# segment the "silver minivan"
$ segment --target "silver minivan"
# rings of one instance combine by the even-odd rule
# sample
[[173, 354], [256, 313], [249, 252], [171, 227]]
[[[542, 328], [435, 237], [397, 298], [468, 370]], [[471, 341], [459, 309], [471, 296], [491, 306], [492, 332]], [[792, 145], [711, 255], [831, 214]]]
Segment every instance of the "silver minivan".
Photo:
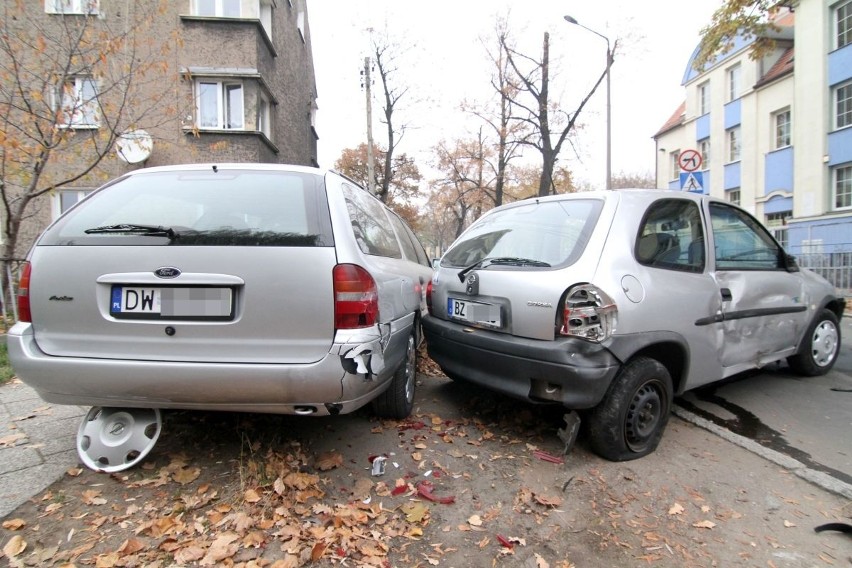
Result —
[[838, 358], [844, 301], [824, 278], [801, 268], [751, 214], [730, 203], [703, 195], [672, 191], [638, 189], [579, 193], [526, 200], [493, 209], [476, 221], [443, 255], [427, 292], [431, 310], [423, 325], [429, 354], [451, 379], [462, 379], [532, 403], [561, 405], [570, 410], [567, 436], [575, 435], [582, 414], [593, 450], [611, 460], [629, 460], [654, 451], [668, 420], [673, 397], [684, 391], [778, 361], [786, 361], [795, 371], [804, 375], [826, 374]]
[[433, 272], [426, 252], [405, 222], [357, 184], [335, 173], [307, 167], [251, 164], [196, 164], [142, 169], [118, 178], [93, 192], [49, 227], [32, 247], [21, 280], [19, 293], [20, 321], [8, 332], [9, 357], [17, 375], [49, 402], [111, 408], [199, 409], [278, 413], [316, 416], [351, 412], [369, 403], [380, 416], [403, 418], [410, 413], [414, 398], [416, 353], [425, 306], [425, 290]]

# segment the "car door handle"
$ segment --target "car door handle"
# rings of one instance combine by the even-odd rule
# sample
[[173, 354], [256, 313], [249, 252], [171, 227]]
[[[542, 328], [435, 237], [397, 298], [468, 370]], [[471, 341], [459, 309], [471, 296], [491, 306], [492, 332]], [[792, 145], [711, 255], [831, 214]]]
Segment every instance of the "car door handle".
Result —
[[733, 298], [731, 290], [728, 288], [721, 288], [721, 294], [722, 300], [723, 302], [727, 302], [732, 301]]

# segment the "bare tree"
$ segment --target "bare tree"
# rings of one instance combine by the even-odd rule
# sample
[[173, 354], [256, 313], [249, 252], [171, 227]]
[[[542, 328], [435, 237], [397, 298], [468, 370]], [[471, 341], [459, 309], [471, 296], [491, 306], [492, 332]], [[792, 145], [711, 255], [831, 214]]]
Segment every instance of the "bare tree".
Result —
[[506, 20], [498, 20], [495, 26], [496, 50], [486, 45], [486, 52], [493, 69], [491, 80], [491, 85], [496, 95], [496, 104], [476, 105], [463, 105], [464, 108], [485, 122], [496, 138], [496, 150], [492, 167], [494, 174], [493, 194], [494, 206], [499, 206], [503, 203], [507, 177], [507, 171], [512, 161], [521, 155], [519, 148], [522, 140], [526, 139], [530, 131], [523, 122], [512, 120], [513, 98], [517, 96], [517, 81], [513, 79], [505, 48], [508, 42], [509, 32]]
[[[539, 183], [538, 196], [550, 195], [554, 186], [553, 175], [555, 166], [562, 148], [586, 104], [605, 78], [607, 70], [603, 71], [595, 84], [573, 112], [563, 111], [557, 104], [550, 100], [549, 35], [546, 31], [543, 38], [542, 53], [540, 60], [521, 53], [510, 44], [508, 37], [502, 37], [501, 43], [506, 55], [508, 64], [519, 82], [516, 86], [517, 96], [511, 97], [512, 106], [519, 111], [513, 118], [527, 124], [534, 132], [534, 136], [523, 140], [522, 143], [532, 146], [540, 152], [542, 159], [542, 166]], [[619, 43], [616, 39], [610, 54], [609, 67], [612, 63]], [[527, 104], [521, 97], [533, 99]]]
[[47, 195], [61, 188], [77, 184], [98, 185], [110, 177], [102, 166], [119, 135], [128, 128], [159, 126], [176, 118], [175, 93], [161, 87], [142, 96], [143, 86], [161, 78], [165, 59], [179, 40], [159, 37], [153, 42], [150, 27], [166, 4], [150, 3], [130, 3], [126, 13], [117, 9], [108, 19], [91, 14], [68, 17], [45, 14], [45, 3], [28, 0], [13, 0], [2, 3], [0, 29], [0, 196], [3, 220], [3, 280], [6, 276], [5, 263], [20, 257], [20, 235], [28, 220], [39, 213]]
[[394, 123], [394, 114], [401, 100], [408, 93], [408, 87], [397, 84], [396, 80], [398, 68], [399, 46], [391, 42], [388, 35], [378, 39], [372, 35], [372, 52], [381, 83], [384, 101], [382, 109], [383, 113], [382, 123], [386, 125], [387, 143], [383, 163], [384, 174], [380, 177], [381, 183], [378, 189], [378, 197], [384, 202], [388, 202], [394, 171], [394, 157], [397, 149], [405, 133], [406, 123]]

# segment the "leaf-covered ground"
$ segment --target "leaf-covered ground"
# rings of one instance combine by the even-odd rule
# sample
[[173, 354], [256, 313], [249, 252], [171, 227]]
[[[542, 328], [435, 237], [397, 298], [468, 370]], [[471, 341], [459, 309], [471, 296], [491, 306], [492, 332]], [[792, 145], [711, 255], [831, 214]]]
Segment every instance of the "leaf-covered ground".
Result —
[[[446, 379], [423, 357], [416, 411], [406, 421], [378, 421], [366, 410], [347, 416], [316, 418], [196, 412], [166, 412], [161, 440], [139, 467], [109, 476], [78, 467], [3, 520], [0, 541], [9, 566], [169, 567], [176, 566], [294, 567], [299, 566], [529, 566], [538, 568], [579, 566], [848, 566], [852, 557], [852, 539], [840, 534], [814, 533], [813, 526], [852, 515], [850, 504], [692, 425], [673, 419], [657, 453], [641, 460], [618, 464], [603, 461], [587, 451], [582, 440], [567, 457], [555, 432], [562, 424], [559, 410], [528, 406]], [[384, 459], [384, 475], [373, 475], [372, 461]]]

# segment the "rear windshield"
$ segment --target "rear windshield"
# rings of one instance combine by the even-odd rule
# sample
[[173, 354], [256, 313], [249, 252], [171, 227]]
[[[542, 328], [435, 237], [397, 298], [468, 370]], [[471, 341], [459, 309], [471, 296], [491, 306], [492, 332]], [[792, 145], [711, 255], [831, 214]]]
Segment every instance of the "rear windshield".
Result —
[[467, 267], [489, 258], [510, 258], [523, 259], [556, 267], [569, 265], [577, 260], [585, 247], [600, 213], [602, 202], [596, 199], [534, 202], [494, 212], [479, 219], [453, 246], [441, 259], [441, 266]]
[[255, 246], [334, 246], [323, 177], [317, 174], [290, 172], [227, 170], [218, 171], [162, 172], [140, 174], [123, 178], [94, 192], [65, 215], [45, 233], [39, 245], [86, 245]]

